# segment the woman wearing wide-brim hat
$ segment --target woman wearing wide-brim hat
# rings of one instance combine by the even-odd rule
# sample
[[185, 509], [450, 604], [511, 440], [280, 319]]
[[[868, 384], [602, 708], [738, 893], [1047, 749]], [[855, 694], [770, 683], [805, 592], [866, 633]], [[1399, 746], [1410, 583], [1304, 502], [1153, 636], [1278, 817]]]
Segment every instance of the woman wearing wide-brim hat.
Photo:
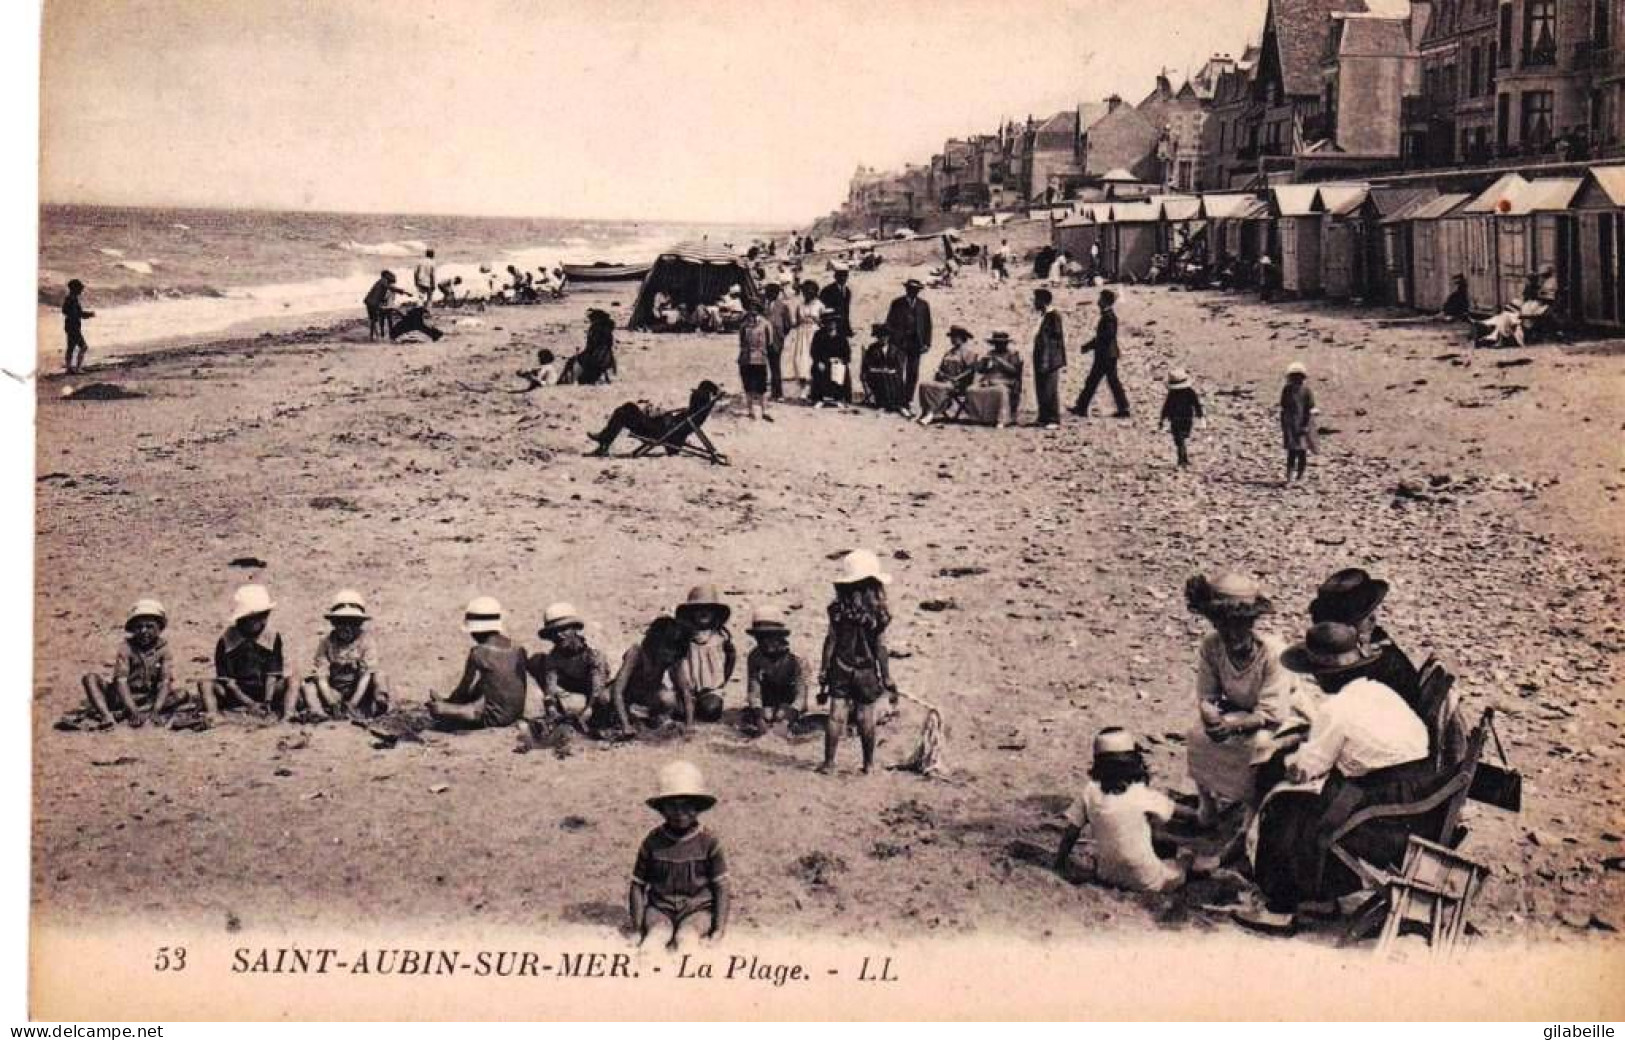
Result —
[[695, 719], [712, 723], [721, 718], [724, 704], [722, 690], [732, 678], [737, 662], [737, 651], [726, 625], [731, 613], [713, 584], [702, 584], [691, 589], [684, 603], [677, 606], [675, 616], [685, 627], [688, 637], [687, 652], [677, 669], [693, 700]]
[[1362, 568], [1345, 568], [1334, 573], [1321, 584], [1310, 606], [1311, 622], [1334, 621], [1353, 626], [1359, 635], [1361, 646], [1378, 654], [1378, 660], [1370, 667], [1369, 675], [1393, 689], [1415, 709], [1419, 707], [1420, 682], [1418, 671], [1410, 659], [1393, 641], [1378, 619], [1378, 612], [1390, 590], [1389, 583], [1373, 576]]
[[[998, 405], [994, 425], [1001, 428], [1013, 424], [1020, 409], [1024, 364], [1020, 355], [1010, 349], [1011, 337], [1006, 331], [995, 331], [988, 338], [990, 350], [982, 356], [978, 364], [979, 376], [978, 385], [970, 396], [973, 402], [977, 402], [979, 410], [986, 406]], [[998, 396], [991, 398], [982, 395], [981, 391], [993, 391]]]
[[[1363, 807], [1410, 802], [1435, 781], [1426, 726], [1394, 691], [1367, 675], [1378, 654], [1361, 646], [1355, 629], [1345, 624], [1324, 621], [1310, 628], [1302, 641], [1282, 653], [1284, 667], [1311, 677], [1325, 695], [1313, 714], [1305, 741], [1284, 760], [1287, 785], [1268, 794], [1260, 808], [1254, 871], [1265, 905], [1238, 913], [1237, 920], [1248, 927], [1279, 932], [1292, 930], [1299, 909], [1356, 892], [1361, 882], [1328, 851], [1331, 835]], [[1377, 820], [1359, 828], [1342, 843], [1364, 859], [1396, 868], [1406, 844], [1403, 823]]]
[[932, 425], [957, 400], [962, 418], [969, 422], [992, 424], [996, 419], [996, 410], [991, 418], [972, 415], [969, 394], [976, 376], [976, 368], [980, 359], [972, 344], [976, 336], [962, 325], [954, 324], [948, 329], [949, 349], [941, 360], [930, 382], [922, 383], [919, 388], [920, 425]]
[[810, 346], [812, 377], [808, 400], [815, 406], [838, 406], [851, 402], [850, 364], [852, 351], [849, 337], [843, 331], [840, 312], [826, 304], [819, 316], [819, 327], [813, 335]]
[[1187, 608], [1207, 619], [1213, 629], [1199, 644], [1196, 662], [1196, 694], [1199, 719], [1187, 736], [1188, 768], [1199, 796], [1198, 821], [1203, 826], [1214, 826], [1223, 802], [1250, 804], [1255, 801], [1256, 767], [1267, 761], [1272, 750], [1274, 732], [1287, 716], [1294, 678], [1281, 664], [1284, 641], [1255, 631], [1256, 621], [1274, 610], [1255, 579], [1238, 573], [1227, 573], [1211, 580], [1199, 575], [1188, 580], [1186, 588]]

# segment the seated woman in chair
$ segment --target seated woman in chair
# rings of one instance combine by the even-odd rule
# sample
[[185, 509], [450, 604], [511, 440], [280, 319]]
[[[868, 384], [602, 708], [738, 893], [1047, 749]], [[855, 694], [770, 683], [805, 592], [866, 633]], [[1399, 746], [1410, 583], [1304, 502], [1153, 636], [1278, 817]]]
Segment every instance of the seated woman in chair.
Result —
[[[688, 407], [657, 412], [646, 402], [626, 402], [616, 408], [601, 431], [587, 434], [598, 446], [591, 454], [595, 456], [608, 456], [612, 445], [624, 430], [641, 437], [660, 440], [670, 454], [675, 454], [687, 441], [692, 429], [699, 429], [709, 415], [710, 408], [721, 395], [720, 386], [708, 380], [701, 383], [690, 393]], [[693, 416], [692, 424], [684, 424], [683, 419]]]
[[588, 325], [586, 344], [583, 350], [566, 361], [561, 383], [587, 385], [611, 383], [618, 372], [614, 349], [614, 318], [602, 309], [592, 308], [587, 311]]
[[868, 405], [889, 412], [912, 412], [907, 398], [904, 377], [904, 360], [900, 350], [891, 342], [889, 327], [883, 323], [874, 323], [871, 330], [873, 341], [864, 351], [860, 376]]
[[957, 399], [963, 408], [965, 392], [969, 390], [976, 377], [976, 370], [979, 359], [969, 345], [974, 335], [962, 326], [955, 324], [948, 330], [951, 347], [941, 361], [932, 382], [922, 383], [919, 389], [920, 412], [920, 425], [929, 425], [941, 418]]
[[977, 385], [967, 390], [965, 407], [961, 417], [966, 421], [1003, 427], [1013, 424], [1019, 408], [1024, 368], [1021, 356], [1010, 349], [1010, 335], [1002, 331], [993, 333], [988, 341], [992, 349], [980, 359], [978, 366], [979, 376]]
[[[1299, 912], [1356, 891], [1360, 881], [1329, 851], [1334, 833], [1357, 811], [1372, 806], [1402, 804], [1422, 796], [1436, 780], [1426, 725], [1395, 691], [1368, 676], [1381, 655], [1361, 646], [1357, 629], [1334, 621], [1311, 626], [1302, 642], [1283, 653], [1281, 663], [1290, 670], [1312, 676], [1326, 696], [1315, 709], [1303, 744], [1284, 759], [1286, 784], [1269, 793], [1258, 810], [1258, 834], [1253, 871], [1264, 905], [1236, 913], [1239, 924], [1273, 933], [1293, 931]], [[1406, 820], [1370, 822], [1344, 841], [1363, 858], [1396, 864], [1404, 849]]]

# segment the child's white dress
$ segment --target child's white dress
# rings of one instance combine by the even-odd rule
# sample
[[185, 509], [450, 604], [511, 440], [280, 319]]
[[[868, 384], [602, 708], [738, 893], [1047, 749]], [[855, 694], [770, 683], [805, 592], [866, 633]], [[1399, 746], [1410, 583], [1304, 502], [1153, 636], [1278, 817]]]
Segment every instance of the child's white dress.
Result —
[[1130, 890], [1161, 891], [1178, 886], [1184, 880], [1184, 871], [1178, 864], [1160, 860], [1153, 847], [1150, 818], [1165, 822], [1174, 814], [1174, 804], [1167, 796], [1142, 784], [1134, 784], [1121, 793], [1108, 795], [1092, 780], [1066, 813], [1067, 823], [1081, 829], [1086, 825], [1092, 827], [1097, 879], [1107, 884]]

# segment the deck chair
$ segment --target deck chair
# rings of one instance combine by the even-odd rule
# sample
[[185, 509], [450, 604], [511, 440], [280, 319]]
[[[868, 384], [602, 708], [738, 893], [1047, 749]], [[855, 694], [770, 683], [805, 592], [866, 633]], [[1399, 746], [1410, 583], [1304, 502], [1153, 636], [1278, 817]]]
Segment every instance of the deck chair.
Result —
[[1447, 955], [1459, 948], [1466, 936], [1467, 919], [1473, 900], [1489, 873], [1488, 868], [1450, 849], [1411, 834], [1398, 878], [1390, 884], [1387, 894], [1388, 913], [1378, 940], [1378, 952], [1391, 953], [1402, 936], [1420, 932], [1433, 955]]
[[[1399, 824], [1396, 834], [1421, 838], [1451, 851], [1459, 847], [1467, 832], [1458, 823], [1493, 721], [1494, 709], [1486, 709], [1465, 740], [1458, 760], [1436, 773], [1436, 778], [1423, 795], [1408, 803], [1375, 805], [1357, 810], [1332, 834], [1327, 851], [1359, 878], [1362, 888], [1375, 892], [1352, 916], [1346, 939], [1353, 942], [1365, 937], [1388, 912], [1397, 882], [1403, 881], [1402, 853], [1382, 857], [1385, 863], [1352, 848], [1352, 837], [1364, 827]], [[1434, 718], [1446, 731], [1430, 735], [1435, 763], [1442, 763], [1457, 739], [1448, 729], [1459, 726], [1460, 710], [1438, 713]], [[1444, 684], [1444, 701], [1448, 702], [1448, 674], [1434, 664], [1434, 686]]]
[[710, 400], [699, 408], [686, 412], [670, 423], [658, 436], [650, 437], [626, 429], [625, 434], [640, 443], [628, 456], [634, 458], [647, 457], [661, 448], [669, 455], [684, 455], [704, 459], [716, 465], [730, 466], [729, 458], [719, 451], [702, 428], [720, 396]]

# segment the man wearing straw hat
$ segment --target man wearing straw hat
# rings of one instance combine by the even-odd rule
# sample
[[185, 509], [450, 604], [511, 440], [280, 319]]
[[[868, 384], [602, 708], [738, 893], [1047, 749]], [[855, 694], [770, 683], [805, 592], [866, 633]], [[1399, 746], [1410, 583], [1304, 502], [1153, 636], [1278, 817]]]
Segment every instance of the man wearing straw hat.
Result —
[[662, 914], [672, 926], [666, 949], [676, 950], [685, 922], [706, 915], [710, 923], [704, 937], [715, 940], [724, 936], [730, 912], [728, 870], [722, 846], [716, 837], [700, 823], [699, 816], [713, 807], [717, 799], [707, 791], [700, 769], [687, 761], [675, 761], [660, 769], [658, 791], [645, 802], [663, 816], [663, 824], [650, 832], [639, 847], [629, 890], [629, 909], [632, 926], [639, 936], [640, 946], [649, 936], [652, 912]]

